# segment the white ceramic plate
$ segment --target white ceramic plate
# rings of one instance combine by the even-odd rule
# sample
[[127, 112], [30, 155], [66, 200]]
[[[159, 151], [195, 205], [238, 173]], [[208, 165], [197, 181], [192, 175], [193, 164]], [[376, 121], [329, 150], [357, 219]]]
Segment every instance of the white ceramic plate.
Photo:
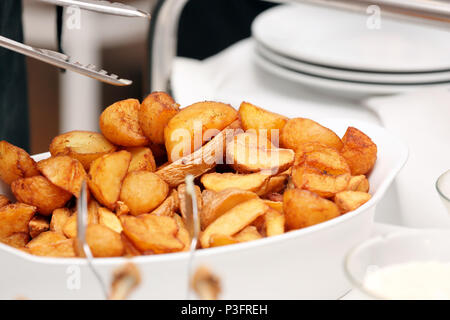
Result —
[[252, 28], [253, 37], [272, 50], [296, 59], [325, 66], [358, 70], [367, 70], [385, 72], [424, 72], [450, 70], [450, 33], [440, 29], [409, 23], [391, 20], [381, 16], [381, 29], [368, 29], [367, 24], [369, 15], [331, 9], [323, 7], [303, 4], [277, 6], [264, 12], [255, 19]]
[[[262, 239], [257, 241], [223, 247], [200, 250], [196, 253], [195, 264], [206, 264], [221, 278], [223, 290], [222, 299], [335, 299], [341, 297], [350, 289], [350, 284], [345, 277], [342, 266], [344, 257], [348, 250], [371, 235], [375, 208], [399, 171], [407, 160], [408, 150], [404, 143], [384, 129], [375, 125], [350, 119], [316, 119], [342, 136], [349, 125], [359, 128], [371, 137], [378, 146], [378, 160], [370, 176], [372, 199], [356, 210], [326, 222], [307, 228], [290, 232], [276, 237]], [[61, 259], [32, 256], [0, 243], [0, 260], [2, 265], [0, 275], [0, 299], [9, 299], [21, 296], [33, 299], [102, 299], [102, 294], [94, 278], [83, 259]], [[186, 269], [188, 253], [175, 253], [162, 255], [137, 257], [132, 259], [142, 272], [142, 284], [132, 297], [138, 299], [184, 299], [187, 287]], [[96, 259], [95, 263], [103, 278], [108, 283], [113, 270], [129, 260], [121, 258]], [[298, 111], [280, 107], [278, 111], [290, 117], [298, 116]], [[48, 153], [35, 156], [36, 160], [48, 157]], [[0, 185], [0, 193], [4, 193], [8, 188]]]
[[444, 83], [450, 83], [450, 72], [415, 73], [402, 74], [394, 73], [369, 72], [345, 70], [321, 66], [303, 62], [280, 54], [269, 49], [260, 44], [255, 44], [255, 49], [260, 55], [276, 64], [295, 71], [302, 72], [322, 77], [328, 77], [346, 81], [360, 82], [370, 84], [374, 84], [389, 85], [394, 84], [406, 85], [404, 84], [419, 85], [424, 84], [426, 85]]
[[315, 75], [304, 73], [290, 69], [274, 63], [256, 52], [255, 57], [256, 63], [262, 68], [268, 72], [281, 78], [307, 86], [315, 89], [318, 91], [345, 97], [352, 99], [362, 99], [370, 96], [381, 95], [389, 95], [412, 91], [414, 91], [427, 86], [432, 87], [450, 87], [449, 83], [430, 85], [396, 85], [392, 84], [388, 85], [376, 84], [372, 84], [321, 77]]

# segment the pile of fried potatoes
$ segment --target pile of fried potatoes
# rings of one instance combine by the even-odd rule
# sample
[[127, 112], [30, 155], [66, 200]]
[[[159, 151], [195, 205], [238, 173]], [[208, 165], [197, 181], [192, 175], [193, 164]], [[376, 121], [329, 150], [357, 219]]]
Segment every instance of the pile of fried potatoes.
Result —
[[89, 215], [86, 240], [95, 257], [133, 256], [185, 251], [189, 249], [191, 239], [185, 223], [187, 208], [184, 179], [189, 174], [194, 176], [201, 227], [199, 248], [208, 248], [255, 240], [318, 224], [356, 209], [370, 199], [368, 175], [372, 169], [377, 157], [377, 147], [367, 135], [350, 126], [342, 138], [329, 129], [309, 119], [299, 118], [289, 119], [246, 102], [242, 103], [238, 111], [228, 104], [206, 101], [182, 108], [166, 93], [154, 92], [141, 103], [134, 99], [117, 102], [104, 110], [100, 118], [101, 133], [82, 131], [72, 131], [55, 137], [49, 146], [51, 157], [36, 163], [25, 151], [4, 141], [0, 141], [0, 179], [10, 187], [16, 202], [0, 194], [0, 241], [34, 255], [58, 257], [79, 257], [75, 243], [77, 232], [76, 199], [79, 195], [82, 182], [86, 179], [89, 189]]

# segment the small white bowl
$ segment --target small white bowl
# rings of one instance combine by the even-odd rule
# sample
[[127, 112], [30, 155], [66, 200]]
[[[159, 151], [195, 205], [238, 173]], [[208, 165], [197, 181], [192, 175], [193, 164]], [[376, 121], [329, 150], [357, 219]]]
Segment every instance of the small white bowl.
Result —
[[[375, 272], [381, 268], [385, 267], [402, 265], [416, 262], [441, 263], [450, 263], [450, 230], [434, 230], [415, 230], [401, 231], [375, 237], [363, 242], [350, 251], [345, 260], [344, 267], [347, 276], [357, 290], [359, 290], [366, 298], [373, 299], [388, 299], [390, 293], [384, 294], [372, 291], [365, 284], [365, 280], [369, 273]], [[396, 297], [400, 299], [407, 299], [412, 297], [409, 294], [404, 297], [398, 297], [396, 292]], [[428, 297], [424, 296], [416, 299], [425, 299]]]

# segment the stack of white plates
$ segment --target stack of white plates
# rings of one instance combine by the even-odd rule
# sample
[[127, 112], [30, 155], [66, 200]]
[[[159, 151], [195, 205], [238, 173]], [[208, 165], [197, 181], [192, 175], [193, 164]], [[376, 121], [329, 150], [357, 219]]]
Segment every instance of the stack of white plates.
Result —
[[393, 94], [417, 89], [426, 86], [450, 86], [450, 32], [428, 26], [396, 21], [381, 17], [377, 28], [373, 23], [376, 16], [325, 8], [317, 6], [295, 4], [278, 6], [264, 12], [255, 19], [252, 28], [252, 33], [256, 43], [256, 60], [261, 67], [278, 76], [306, 85], [357, 97], [378, 94]]

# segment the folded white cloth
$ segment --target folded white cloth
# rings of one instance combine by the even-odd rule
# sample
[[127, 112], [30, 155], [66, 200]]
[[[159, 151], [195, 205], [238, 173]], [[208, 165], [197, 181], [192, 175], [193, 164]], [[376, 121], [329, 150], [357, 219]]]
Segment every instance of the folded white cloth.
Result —
[[450, 217], [438, 196], [435, 185], [439, 175], [450, 168], [450, 90], [441, 88], [430, 88], [398, 96], [371, 98], [364, 104], [378, 114], [383, 124], [386, 128], [400, 137], [408, 144], [410, 152], [408, 162], [398, 176], [396, 182], [401, 211], [402, 224], [412, 227], [450, 227]]

